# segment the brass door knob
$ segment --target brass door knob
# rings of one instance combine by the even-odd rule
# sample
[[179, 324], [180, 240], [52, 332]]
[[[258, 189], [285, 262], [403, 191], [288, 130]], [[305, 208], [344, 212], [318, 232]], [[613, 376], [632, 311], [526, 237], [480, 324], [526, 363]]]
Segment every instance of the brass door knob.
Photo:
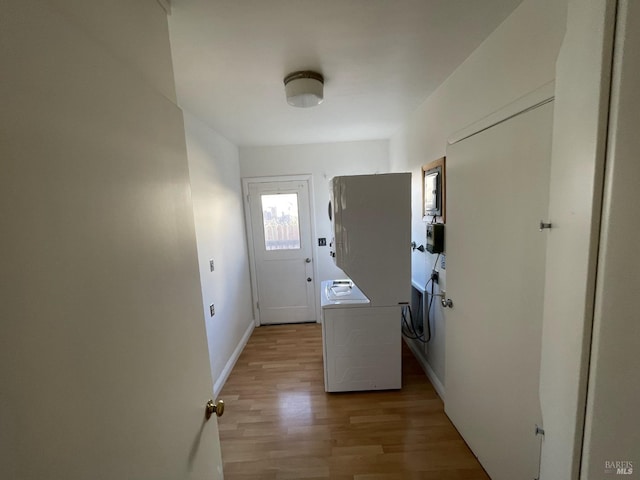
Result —
[[224, 401], [220, 400], [214, 403], [214, 401], [210, 399], [206, 404], [205, 415], [206, 420], [209, 420], [213, 413], [214, 413], [219, 417], [223, 415], [224, 411]]

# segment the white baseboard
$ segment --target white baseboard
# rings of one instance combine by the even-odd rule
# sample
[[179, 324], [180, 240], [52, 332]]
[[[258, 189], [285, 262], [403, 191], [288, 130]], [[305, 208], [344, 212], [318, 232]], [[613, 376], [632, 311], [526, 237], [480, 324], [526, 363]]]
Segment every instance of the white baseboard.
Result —
[[406, 344], [410, 349], [429, 380], [432, 384], [438, 395], [439, 395], [443, 402], [445, 402], [445, 390], [444, 386], [439, 379], [427, 361], [425, 354], [419, 350], [415, 342], [404, 339]]
[[216, 398], [222, 389], [231, 372], [250, 337], [255, 327], [254, 321], [251, 321], [242, 338], [229, 359], [221, 373], [214, 383], [213, 392], [214, 398]]

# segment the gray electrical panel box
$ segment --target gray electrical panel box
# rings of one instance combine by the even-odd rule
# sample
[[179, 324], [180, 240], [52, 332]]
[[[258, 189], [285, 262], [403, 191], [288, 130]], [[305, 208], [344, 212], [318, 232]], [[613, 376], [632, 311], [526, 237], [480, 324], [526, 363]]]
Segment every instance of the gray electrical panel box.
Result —
[[444, 250], [444, 224], [440, 223], [435, 224], [427, 224], [426, 231], [426, 250], [431, 253], [442, 253]]

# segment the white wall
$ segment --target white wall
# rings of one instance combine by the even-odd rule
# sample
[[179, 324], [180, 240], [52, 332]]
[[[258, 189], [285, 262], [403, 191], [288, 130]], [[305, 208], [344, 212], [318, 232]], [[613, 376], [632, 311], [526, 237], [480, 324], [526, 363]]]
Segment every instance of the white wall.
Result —
[[[163, 95], [175, 103], [176, 96], [170, 46], [166, 28], [158, 28], [167, 23], [165, 10], [158, 7], [157, 0], [148, 0], [133, 2], [126, 0], [111, 0], [107, 2], [98, 2], [83, 0], [48, 0], [47, 3], [60, 11], [76, 25], [84, 29], [88, 40], [100, 44], [129, 69]], [[126, 12], [127, 22], [122, 22], [123, 12]]]
[[[241, 147], [240, 152], [240, 172], [242, 177], [254, 177], [305, 174], [311, 174], [313, 178], [313, 188], [314, 196], [312, 200], [313, 216], [312, 221], [315, 225], [314, 252], [318, 274], [317, 285], [324, 280], [345, 277], [344, 273], [335, 266], [333, 259], [329, 257], [329, 243], [331, 239], [331, 227], [327, 211], [329, 199], [329, 181], [333, 176], [380, 173], [389, 172], [389, 143], [385, 140], [371, 141], [267, 147]], [[320, 237], [327, 237], [327, 247], [318, 247], [316, 240]], [[317, 298], [317, 305], [321, 304]]]
[[[447, 137], [554, 79], [556, 59], [565, 28], [566, 2], [557, 0], [525, 0], [437, 90], [424, 102], [408, 120], [401, 130], [392, 137], [390, 144], [392, 171], [413, 171], [412, 206], [412, 239], [419, 244], [425, 244], [425, 226], [421, 216], [421, 197], [420, 166], [446, 155]], [[442, 311], [435, 301], [435, 336], [428, 346], [426, 356], [428, 362], [440, 382], [444, 382], [444, 351], [445, 319]], [[435, 258], [427, 253], [423, 254], [415, 252], [412, 256], [412, 278], [418, 285], [426, 285]], [[440, 289], [446, 289], [446, 271], [440, 271]]]
[[[251, 302], [251, 290], [243, 213], [238, 148], [192, 115], [185, 113], [185, 126], [192, 194], [203, 302], [203, 311], [206, 327], [214, 389], [218, 393], [254, 326]], [[209, 306], [212, 302], [215, 306], [215, 317], [210, 317]], [[209, 259], [214, 259], [214, 271], [210, 272]]]

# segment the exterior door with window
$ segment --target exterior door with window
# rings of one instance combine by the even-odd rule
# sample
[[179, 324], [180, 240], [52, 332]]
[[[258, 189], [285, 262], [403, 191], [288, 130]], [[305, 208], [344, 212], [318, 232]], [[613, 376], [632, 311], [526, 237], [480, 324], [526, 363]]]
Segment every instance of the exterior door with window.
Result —
[[245, 181], [245, 187], [247, 191], [249, 231], [253, 256], [255, 297], [257, 301], [256, 307], [260, 324], [298, 323], [316, 321], [315, 306], [315, 288], [312, 253], [309, 190], [309, 181], [305, 180], [270, 181]]

